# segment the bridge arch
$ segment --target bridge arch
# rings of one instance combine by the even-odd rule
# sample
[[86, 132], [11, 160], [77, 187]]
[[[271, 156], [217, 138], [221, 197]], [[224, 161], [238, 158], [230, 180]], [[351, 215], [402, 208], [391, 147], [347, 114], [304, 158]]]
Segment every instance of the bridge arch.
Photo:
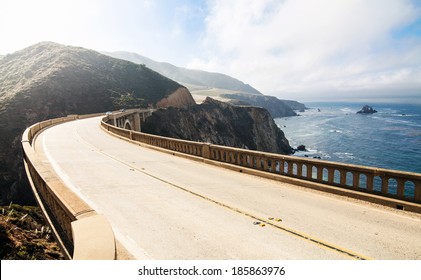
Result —
[[131, 122], [127, 119], [126, 119], [124, 123], [124, 129], [133, 130], [132, 126], [133, 127]]

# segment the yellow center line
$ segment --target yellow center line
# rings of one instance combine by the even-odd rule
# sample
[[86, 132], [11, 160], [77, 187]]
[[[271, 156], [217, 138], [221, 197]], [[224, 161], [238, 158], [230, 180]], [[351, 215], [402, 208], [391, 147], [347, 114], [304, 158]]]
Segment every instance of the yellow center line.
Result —
[[[286, 232], [318, 245], [324, 248], [327, 248], [332, 250], [346, 255], [353, 258], [361, 260], [370, 260], [371, 258], [358, 253], [353, 252], [349, 250], [333, 244], [311, 236], [309, 235], [281, 225], [275, 224], [265, 219], [239, 209], [235, 208], [223, 203], [195, 192], [162, 179], [158, 177], [144, 171], [145, 170], [140, 170], [135, 167], [130, 166], [140, 172], [153, 178], [191, 194], [218, 205], [230, 210], [267, 224], [275, 228]], [[125, 164], [129, 166], [131, 165]]]
[[[141, 169], [102, 151], [91, 145], [84, 140], [80, 138], [85, 144], [97, 152], [104, 155], [129, 167], [130, 168], [142, 173], [153, 178], [171, 186], [213, 203], [230, 210], [251, 218], [267, 224], [275, 228], [291, 234], [295, 236], [303, 239], [307, 241], [318, 245], [326, 249], [329, 249], [355, 259], [362, 260], [372, 260], [372, 258], [363, 255], [352, 251], [334, 244], [330, 243], [320, 239], [287, 227], [276, 224], [267, 219], [259, 217], [255, 215], [239, 209], [235, 208], [211, 198], [192, 191], [188, 189], [175, 184], [158, 177]], [[119, 138], [119, 136], [115, 136]]]

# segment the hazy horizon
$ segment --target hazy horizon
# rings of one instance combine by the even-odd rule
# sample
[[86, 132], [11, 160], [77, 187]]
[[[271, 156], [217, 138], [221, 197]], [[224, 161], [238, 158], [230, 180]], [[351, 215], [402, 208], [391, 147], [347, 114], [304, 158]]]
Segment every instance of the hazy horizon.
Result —
[[0, 35], [2, 39], [0, 54], [5, 55], [42, 41], [50, 41], [102, 51], [126, 51], [136, 53], [157, 61], [170, 63], [177, 66], [227, 74], [252, 86], [265, 94], [305, 102], [325, 100], [364, 100], [420, 103], [421, 94], [421, 2], [417, 0], [379, 0], [365, 1], [343, 0], [339, 1], [317, 0], [265, 0], [259, 1], [235, 0], [231, 1], [215, 0], [200, 1], [188, 0], [145, 0], [141, 1], [129, 0], [56, 1], [50, 0], [31, 1], [19, 0], [5, 0], [0, 3]]

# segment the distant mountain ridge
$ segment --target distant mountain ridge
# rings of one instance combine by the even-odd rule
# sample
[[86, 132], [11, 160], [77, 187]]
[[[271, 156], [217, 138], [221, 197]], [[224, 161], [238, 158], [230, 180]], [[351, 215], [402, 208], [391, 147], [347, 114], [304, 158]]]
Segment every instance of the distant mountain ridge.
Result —
[[144, 64], [148, 67], [169, 78], [181, 83], [190, 84], [198, 86], [202, 86], [225, 89], [253, 94], [263, 94], [248, 84], [246, 84], [239, 80], [224, 74], [178, 67], [169, 63], [163, 62], [158, 62], [151, 59], [135, 53], [120, 51], [117, 52], [101, 52], [104, 54], [117, 58], [140, 64]]
[[182, 84], [188, 88], [197, 102], [200, 103], [209, 97], [236, 105], [248, 105], [262, 107], [268, 110], [273, 118], [277, 118], [297, 115], [293, 110], [305, 110], [306, 106], [296, 101], [278, 99], [277, 97], [269, 96], [264, 95], [256, 89], [249, 85], [239, 80], [224, 74], [209, 72], [178, 67], [169, 63], [163, 62], [158, 62], [144, 56], [129, 52], [120, 51], [116, 52], [101, 52], [104, 54], [121, 59], [144, 65]]

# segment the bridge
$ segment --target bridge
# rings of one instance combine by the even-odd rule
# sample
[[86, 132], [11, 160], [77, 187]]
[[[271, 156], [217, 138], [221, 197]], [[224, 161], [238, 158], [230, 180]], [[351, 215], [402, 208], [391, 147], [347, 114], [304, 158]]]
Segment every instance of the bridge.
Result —
[[150, 135], [140, 132], [142, 121], [152, 112], [148, 110], [130, 110], [110, 114], [76, 115], [40, 122], [26, 129], [22, 137], [25, 167], [31, 187], [64, 254], [69, 259], [392, 259], [421, 259], [421, 174], [337, 163], [312, 159], [273, 154]]

